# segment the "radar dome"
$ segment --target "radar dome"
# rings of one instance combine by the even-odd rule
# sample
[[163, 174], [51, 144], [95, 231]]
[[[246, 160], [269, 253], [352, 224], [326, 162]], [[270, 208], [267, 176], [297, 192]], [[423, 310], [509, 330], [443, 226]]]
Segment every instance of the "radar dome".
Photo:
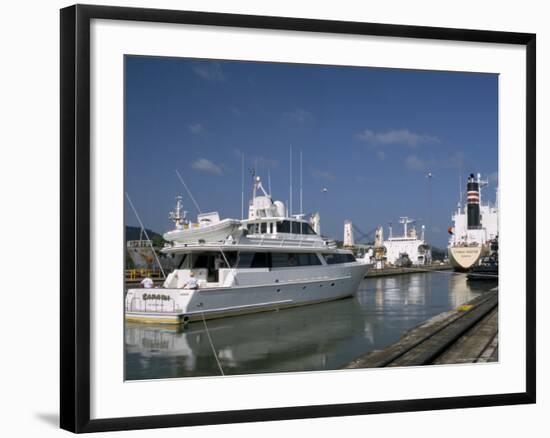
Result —
[[277, 216], [280, 217], [286, 217], [285, 207], [283, 203], [280, 201], [275, 201], [274, 204], [276, 211]]

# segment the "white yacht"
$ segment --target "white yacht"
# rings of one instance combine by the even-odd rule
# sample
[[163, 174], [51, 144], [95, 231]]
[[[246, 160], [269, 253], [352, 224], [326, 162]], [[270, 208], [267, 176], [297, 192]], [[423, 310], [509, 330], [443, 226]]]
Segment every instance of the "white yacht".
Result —
[[[240, 221], [240, 227], [232, 227], [222, 241], [204, 240], [188, 244], [174, 239], [161, 251], [177, 259], [177, 267], [166, 278], [162, 287], [128, 289], [125, 300], [126, 320], [159, 323], [177, 323], [285, 308], [334, 300], [350, 296], [355, 293], [368, 268], [367, 264], [356, 259], [351, 251], [337, 248], [335, 242], [324, 238], [315, 232], [310, 223], [301, 216], [287, 214], [284, 204], [279, 201], [273, 202], [271, 196], [266, 193], [259, 177], [255, 177], [252, 198], [249, 208], [248, 219]], [[197, 288], [190, 289], [189, 284]]]

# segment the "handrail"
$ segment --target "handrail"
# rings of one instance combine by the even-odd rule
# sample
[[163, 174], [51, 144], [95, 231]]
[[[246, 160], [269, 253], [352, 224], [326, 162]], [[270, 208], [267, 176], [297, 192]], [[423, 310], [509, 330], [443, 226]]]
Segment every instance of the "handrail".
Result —
[[249, 236], [248, 241], [244, 242], [235, 241], [228, 243], [222, 241], [218, 242], [210, 242], [191, 244], [177, 244], [163, 249], [168, 251], [188, 248], [192, 249], [201, 248], [210, 248], [217, 249], [221, 248], [250, 247], [276, 247], [281, 248], [285, 246], [299, 248], [303, 248], [322, 249], [327, 247], [332, 249], [337, 248], [335, 241], [330, 239], [319, 240], [299, 239], [266, 239], [263, 237], [258, 236], [257, 238]]
[[126, 244], [128, 249], [129, 248], [149, 248], [151, 245], [151, 241], [147, 240], [128, 240]]

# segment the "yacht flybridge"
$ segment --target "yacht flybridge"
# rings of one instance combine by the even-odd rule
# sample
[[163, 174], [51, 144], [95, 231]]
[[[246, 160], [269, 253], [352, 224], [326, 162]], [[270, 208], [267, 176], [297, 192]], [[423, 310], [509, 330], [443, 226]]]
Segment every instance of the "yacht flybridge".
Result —
[[127, 320], [157, 323], [177, 323], [285, 308], [334, 300], [353, 295], [367, 272], [367, 264], [356, 260], [351, 251], [337, 248], [335, 242], [321, 237], [302, 215], [289, 215], [282, 201], [273, 201], [263, 188], [260, 177], [256, 176], [247, 219], [239, 221], [232, 219], [218, 220], [202, 227], [202, 233], [191, 234], [193, 228], [181, 226], [181, 203], [173, 216], [176, 229], [163, 235], [169, 242], [162, 251], [176, 260], [176, 268], [166, 278], [162, 287], [129, 289], [125, 301]]
[[197, 223], [190, 223], [186, 218], [186, 212], [182, 210], [182, 199], [179, 195], [176, 199], [176, 205], [175, 210], [171, 212], [169, 216], [175, 225], [175, 229], [167, 232], [163, 236], [165, 240], [180, 243], [195, 243], [210, 241], [221, 241], [234, 231], [240, 226], [240, 221], [233, 219], [226, 219], [220, 220], [218, 212], [202, 213], [197, 216]]

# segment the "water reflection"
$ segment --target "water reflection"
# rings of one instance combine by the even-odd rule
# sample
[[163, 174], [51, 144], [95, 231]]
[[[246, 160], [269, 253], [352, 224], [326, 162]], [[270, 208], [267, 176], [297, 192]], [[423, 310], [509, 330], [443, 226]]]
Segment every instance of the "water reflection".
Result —
[[[216, 354], [225, 374], [243, 374], [337, 369], [362, 353], [383, 347], [397, 340], [406, 331], [432, 316], [458, 306], [495, 285], [469, 285], [464, 274], [441, 272], [366, 279], [362, 282], [355, 298], [275, 312], [263, 313], [209, 321], [208, 326]], [[127, 323], [125, 331], [126, 353], [126, 379], [141, 379], [219, 375], [219, 370], [202, 322], [194, 322], [184, 328], [155, 326]]]

